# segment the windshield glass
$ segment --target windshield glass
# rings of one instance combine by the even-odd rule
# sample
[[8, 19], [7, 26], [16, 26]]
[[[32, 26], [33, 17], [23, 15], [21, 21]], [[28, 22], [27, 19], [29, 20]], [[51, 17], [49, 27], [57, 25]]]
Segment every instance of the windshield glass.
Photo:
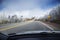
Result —
[[27, 32], [32, 31], [60, 31], [60, 0], [0, 0], [0, 32], [7, 33], [8, 34], [13, 33], [17, 33], [26, 32], [29, 31]]

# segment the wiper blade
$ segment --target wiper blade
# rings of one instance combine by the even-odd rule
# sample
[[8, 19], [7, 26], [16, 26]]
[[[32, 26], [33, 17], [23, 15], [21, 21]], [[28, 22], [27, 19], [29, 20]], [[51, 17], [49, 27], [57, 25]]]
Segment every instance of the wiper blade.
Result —
[[28, 32], [16, 33], [11, 33], [7, 35], [13, 36], [14, 35], [18, 35], [29, 34], [33, 34], [37, 33], [42, 34], [46, 34], [50, 33], [48, 34], [60, 33], [60, 31], [28, 31]]
[[7, 34], [10, 35], [16, 35], [16, 33], [9, 33], [11, 34]]

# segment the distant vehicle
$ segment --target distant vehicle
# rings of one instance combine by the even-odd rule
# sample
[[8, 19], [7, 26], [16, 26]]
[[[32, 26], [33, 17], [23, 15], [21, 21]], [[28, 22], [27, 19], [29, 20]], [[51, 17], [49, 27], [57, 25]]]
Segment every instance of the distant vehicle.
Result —
[[35, 21], [40, 21], [40, 19], [35, 19]]

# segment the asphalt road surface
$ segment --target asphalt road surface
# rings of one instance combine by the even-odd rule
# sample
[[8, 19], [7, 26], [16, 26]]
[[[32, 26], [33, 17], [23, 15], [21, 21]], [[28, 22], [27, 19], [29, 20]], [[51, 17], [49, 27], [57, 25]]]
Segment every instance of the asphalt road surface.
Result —
[[8, 27], [7, 25], [5, 29], [5, 27], [1, 27], [0, 30], [0, 32], [9, 34], [12, 33], [19, 33], [29, 31], [50, 31], [55, 30], [46, 24], [42, 22], [38, 21], [30, 21], [32, 22], [28, 22], [18, 23], [14, 25], [13, 23], [11, 27], [10, 24]]

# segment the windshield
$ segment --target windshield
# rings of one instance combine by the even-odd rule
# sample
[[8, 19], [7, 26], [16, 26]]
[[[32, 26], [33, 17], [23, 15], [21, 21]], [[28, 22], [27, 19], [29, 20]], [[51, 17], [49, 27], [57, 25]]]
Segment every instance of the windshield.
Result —
[[27, 32], [32, 31], [60, 31], [60, 0], [0, 0], [0, 32], [9, 34], [12, 33], [17, 33], [26, 32], [29, 31]]

